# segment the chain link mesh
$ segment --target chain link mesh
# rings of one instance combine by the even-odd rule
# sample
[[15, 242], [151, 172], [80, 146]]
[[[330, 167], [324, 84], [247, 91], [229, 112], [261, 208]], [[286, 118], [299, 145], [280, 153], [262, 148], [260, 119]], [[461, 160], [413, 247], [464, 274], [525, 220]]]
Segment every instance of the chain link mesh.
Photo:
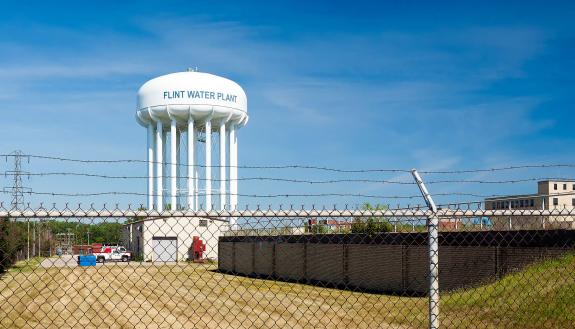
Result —
[[345, 209], [210, 211], [157, 211], [83, 208], [78, 208], [12, 210], [0, 207], [0, 326], [7, 328], [125, 327], [152, 328], [250, 328], [254, 327], [289, 328], [429, 328], [430, 258], [428, 233], [430, 216], [438, 216], [438, 264], [430, 264], [439, 268], [439, 322], [441, 328], [571, 328], [575, 323], [575, 304], [574, 211], [566, 209], [540, 210], [445, 208], [434, 213], [421, 209]]

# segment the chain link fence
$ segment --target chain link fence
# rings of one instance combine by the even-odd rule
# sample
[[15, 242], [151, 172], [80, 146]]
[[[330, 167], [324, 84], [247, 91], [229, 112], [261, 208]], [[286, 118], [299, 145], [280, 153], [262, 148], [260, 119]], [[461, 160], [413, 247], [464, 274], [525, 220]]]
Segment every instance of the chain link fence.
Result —
[[[212, 211], [154, 211], [123, 209], [26, 209], [19, 211], [1, 208], [0, 253], [0, 326], [7, 328], [64, 328], [68, 327], [157, 328], [425, 328], [571, 328], [575, 323], [575, 303], [574, 211], [566, 208], [546, 210], [524, 209], [487, 209], [491, 205], [423, 209], [344, 209]], [[438, 230], [436, 239], [429, 231]]]

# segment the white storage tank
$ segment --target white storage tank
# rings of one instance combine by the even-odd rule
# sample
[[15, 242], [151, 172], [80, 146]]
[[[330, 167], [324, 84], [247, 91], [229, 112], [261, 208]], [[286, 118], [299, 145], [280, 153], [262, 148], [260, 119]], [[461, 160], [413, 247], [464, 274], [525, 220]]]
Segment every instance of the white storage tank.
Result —
[[[212, 195], [219, 195], [219, 209], [236, 209], [237, 202], [237, 130], [248, 122], [246, 93], [238, 84], [231, 80], [211, 74], [199, 72], [178, 72], [157, 77], [144, 83], [138, 92], [136, 119], [139, 124], [147, 128], [148, 154], [148, 209], [155, 209], [161, 211], [165, 209], [164, 197], [169, 197], [171, 207], [185, 208], [198, 211], [200, 203], [204, 205], [206, 210], [213, 210]], [[212, 134], [217, 134], [219, 139], [219, 169], [219, 189], [212, 188]], [[187, 160], [180, 162], [178, 151], [182, 132], [187, 138]], [[185, 186], [178, 186], [179, 168], [182, 163], [188, 167]], [[165, 159], [165, 145], [167, 132], [170, 136], [170, 159]], [[198, 148], [204, 148], [205, 159], [197, 159]], [[185, 204], [177, 201], [183, 190], [187, 195]], [[199, 178], [198, 165], [204, 166], [205, 177]], [[163, 176], [170, 176], [170, 190], [164, 190], [167, 184]], [[164, 172], [163, 164], [169, 165], [169, 175]], [[203, 139], [199, 141], [199, 132], [203, 133]], [[225, 182], [229, 180], [229, 193]]]

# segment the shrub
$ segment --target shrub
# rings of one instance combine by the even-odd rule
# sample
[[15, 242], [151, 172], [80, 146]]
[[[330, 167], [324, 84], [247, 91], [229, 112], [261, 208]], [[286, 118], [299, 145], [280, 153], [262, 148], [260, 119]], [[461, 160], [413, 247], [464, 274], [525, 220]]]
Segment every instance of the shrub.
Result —
[[[384, 232], [391, 232], [393, 229], [393, 227], [386, 218], [382, 217], [369, 217], [364, 221], [360, 218], [355, 218], [352, 224], [351, 231], [353, 233], [374, 234]], [[386, 210], [388, 207], [379, 204], [374, 207], [370, 203], [365, 203], [362, 207], [363, 210]]]

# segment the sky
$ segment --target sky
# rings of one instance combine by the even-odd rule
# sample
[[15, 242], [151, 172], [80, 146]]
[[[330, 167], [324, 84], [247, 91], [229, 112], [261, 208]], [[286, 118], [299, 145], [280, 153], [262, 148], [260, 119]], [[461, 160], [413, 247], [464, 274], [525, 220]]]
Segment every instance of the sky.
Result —
[[[348, 169], [398, 168], [437, 171], [518, 166], [529, 164], [575, 164], [573, 124], [575, 117], [575, 4], [568, 2], [484, 2], [479, 3], [390, 1], [238, 2], [145, 1], [49, 2], [4, 3], [0, 16], [0, 112], [4, 121], [0, 130], [0, 155], [19, 150], [29, 154], [81, 159], [146, 159], [146, 132], [135, 120], [137, 90], [147, 79], [192, 68], [233, 79], [243, 87], [248, 97], [249, 124], [239, 131], [239, 164], [248, 166], [301, 165]], [[351, 196], [286, 197], [280, 198], [240, 197], [240, 205], [284, 205], [351, 206], [367, 202], [405, 205], [423, 202], [419, 199], [395, 199], [391, 196], [416, 196], [420, 193], [414, 185], [363, 182], [324, 184], [279, 183], [272, 181], [240, 181], [239, 193], [248, 195], [309, 194], [355, 194]], [[36, 192], [81, 193], [116, 191], [146, 193], [146, 181], [62, 176], [29, 176], [22, 182]], [[116, 175], [146, 175], [143, 163], [81, 164], [32, 158], [23, 162], [23, 170], [31, 172], [77, 172]], [[336, 173], [317, 170], [240, 170], [240, 177], [274, 177], [307, 180], [354, 179], [412, 181], [408, 173]], [[428, 189], [443, 203], [478, 199], [445, 194], [454, 193], [499, 194], [536, 192], [535, 181], [515, 184], [479, 184], [467, 183], [431, 184]], [[463, 175], [424, 174], [424, 180], [459, 179], [505, 180], [523, 178], [558, 177], [575, 178], [575, 171], [566, 166], [541, 169], [470, 173]], [[146, 202], [143, 196], [56, 197], [48, 195], [26, 195], [27, 202], [138, 204]], [[0, 171], [12, 170], [12, 159], [1, 159]], [[0, 186], [12, 186], [11, 175], [0, 178]], [[0, 201], [10, 204], [11, 194], [3, 193]]]

